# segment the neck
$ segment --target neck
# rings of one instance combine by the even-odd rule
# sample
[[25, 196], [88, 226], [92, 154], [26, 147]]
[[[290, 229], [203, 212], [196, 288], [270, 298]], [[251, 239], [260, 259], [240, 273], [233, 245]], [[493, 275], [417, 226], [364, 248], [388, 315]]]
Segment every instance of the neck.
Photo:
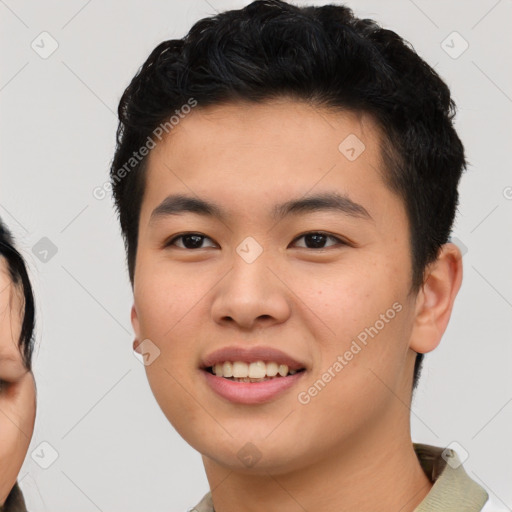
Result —
[[212, 459], [203, 457], [206, 472], [216, 512], [254, 512], [262, 510], [276, 512], [285, 510], [335, 512], [373, 512], [377, 510], [389, 511], [412, 512], [430, 491], [432, 484], [423, 471], [415, 453], [409, 432], [409, 419], [401, 415], [399, 423], [396, 416], [389, 416], [389, 422], [383, 421], [359, 434], [357, 440], [353, 437], [344, 446], [331, 450], [328, 456], [297, 470], [276, 474], [271, 471], [257, 474], [239, 473], [219, 465]]

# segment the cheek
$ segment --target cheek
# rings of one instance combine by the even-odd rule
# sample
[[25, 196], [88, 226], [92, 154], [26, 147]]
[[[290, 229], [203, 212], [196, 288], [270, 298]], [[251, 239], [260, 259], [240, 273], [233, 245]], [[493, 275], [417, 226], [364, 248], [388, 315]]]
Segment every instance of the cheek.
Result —
[[320, 266], [302, 270], [290, 278], [299, 291], [303, 303], [315, 313], [319, 322], [324, 324], [325, 337], [340, 341], [348, 335], [352, 335], [375, 323], [381, 313], [385, 313], [402, 295], [401, 286], [398, 279], [390, 273], [390, 269], [386, 265], [354, 258], [353, 260], [323, 268]]
[[[323, 273], [303, 272], [300, 278], [303, 302], [309, 307], [303, 310], [314, 323], [309, 327], [319, 349], [320, 358], [315, 373], [316, 378], [330, 368], [338, 377], [332, 380], [338, 383], [328, 386], [333, 390], [339, 386], [344, 388], [339, 392], [360, 396], [362, 388], [368, 388], [369, 382], [378, 380], [373, 371], [386, 382], [390, 381], [398, 385], [397, 379], [407, 351], [410, 319], [406, 312], [408, 306], [404, 302], [407, 279], [390, 260], [373, 256], [373, 258], [353, 260]], [[334, 401], [341, 399], [338, 391], [331, 395]], [[310, 311], [316, 313], [312, 317]], [[329, 393], [324, 398], [328, 399]]]
[[207, 292], [206, 275], [202, 280], [196, 271], [171, 272], [156, 268], [151, 269], [148, 264], [146, 273], [139, 275], [136, 290], [134, 296], [139, 324], [141, 340], [150, 340], [149, 347], [151, 362], [145, 368], [149, 384], [160, 406], [173, 424], [175, 416], [181, 411], [189, 417], [197, 406], [184, 391], [192, 386], [195, 376], [191, 375], [191, 367], [195, 370], [197, 347], [194, 338], [197, 334], [200, 326], [208, 317], [208, 312], [205, 308], [206, 301], [201, 301]]
[[5, 501], [15, 483], [24, 460], [29, 444], [25, 439], [20, 437], [15, 431], [17, 427], [9, 428], [13, 425], [5, 425], [0, 419], [0, 432], [3, 432], [0, 436], [0, 504]]
[[200, 307], [200, 300], [204, 293], [204, 280], [198, 278], [197, 272], [191, 272], [189, 268], [183, 271], [176, 267], [171, 271], [165, 270], [165, 265], [151, 267], [147, 265], [145, 273], [138, 276], [137, 287], [134, 296], [142, 337], [148, 338], [158, 345], [172, 337], [187, 324], [188, 317], [195, 314], [196, 308]]
[[32, 381], [25, 383], [20, 391], [21, 398], [15, 403], [4, 403], [0, 398], [0, 408], [5, 412], [0, 417], [0, 504], [5, 500], [16, 480], [28, 450], [32, 436], [34, 427], [36, 409], [35, 402], [35, 388]]

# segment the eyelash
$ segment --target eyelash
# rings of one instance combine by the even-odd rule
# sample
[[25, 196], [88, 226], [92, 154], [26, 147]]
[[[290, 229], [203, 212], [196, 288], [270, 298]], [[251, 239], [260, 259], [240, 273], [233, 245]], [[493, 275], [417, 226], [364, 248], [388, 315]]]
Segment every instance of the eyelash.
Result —
[[[309, 235], [321, 235], [336, 241], [338, 242], [338, 245], [347, 246], [351, 245], [347, 241], [323, 231], [311, 231], [302, 234], [295, 238], [294, 242]], [[187, 236], [197, 236], [204, 239], [210, 239], [207, 236], [197, 232], [186, 232], [188, 233], [183, 233], [174, 237], [164, 244], [164, 247], [170, 247], [174, 245], [175, 241], [183, 238]], [[314, 249], [314, 248], [301, 247], [303, 248], [318, 251], [322, 251], [334, 246], [332, 246]], [[203, 248], [198, 248], [192, 249], [184, 247], [179, 247], [179, 249], [188, 250], [198, 250]]]

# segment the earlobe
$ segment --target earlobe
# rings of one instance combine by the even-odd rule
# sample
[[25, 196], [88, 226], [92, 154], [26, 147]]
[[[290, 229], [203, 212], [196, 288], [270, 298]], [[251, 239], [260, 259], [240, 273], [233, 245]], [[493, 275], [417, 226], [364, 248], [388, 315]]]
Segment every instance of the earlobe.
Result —
[[462, 282], [462, 255], [458, 247], [452, 243], [447, 243], [441, 247], [437, 260], [430, 265], [423, 285], [418, 294], [416, 305], [415, 319], [411, 337], [410, 348], [419, 353], [426, 353], [435, 349], [439, 344], [448, 324], [455, 299]]

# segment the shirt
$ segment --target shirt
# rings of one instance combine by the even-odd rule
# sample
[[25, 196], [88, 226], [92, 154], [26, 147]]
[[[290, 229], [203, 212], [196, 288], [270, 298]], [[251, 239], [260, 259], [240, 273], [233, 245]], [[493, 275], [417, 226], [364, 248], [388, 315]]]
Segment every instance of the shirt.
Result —
[[[424, 472], [433, 484], [431, 490], [421, 503], [415, 508], [414, 512], [493, 512], [493, 510], [484, 505], [489, 499], [488, 493], [478, 484], [467, 475], [456, 452], [452, 450], [413, 442], [414, 449]], [[202, 499], [190, 512], [215, 512], [210, 491]]]
[[4, 506], [0, 506], [0, 512], [27, 512], [25, 501], [22, 494], [17, 482], [16, 482], [5, 501]]

